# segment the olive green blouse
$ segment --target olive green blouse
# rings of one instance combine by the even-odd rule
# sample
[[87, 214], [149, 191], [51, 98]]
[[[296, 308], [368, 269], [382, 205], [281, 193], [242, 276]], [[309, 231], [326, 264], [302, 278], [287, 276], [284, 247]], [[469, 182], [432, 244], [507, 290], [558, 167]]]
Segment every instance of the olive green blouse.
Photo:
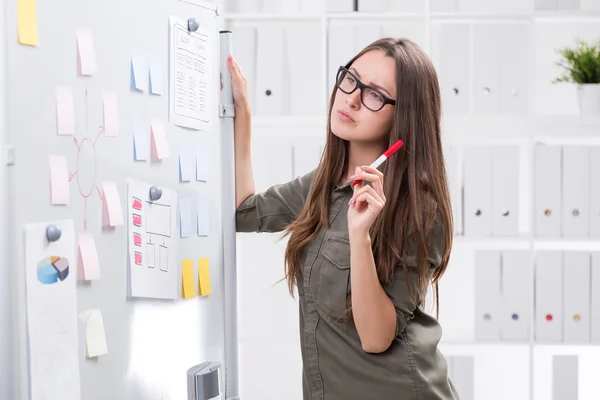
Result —
[[[437, 348], [442, 332], [436, 319], [423, 311], [412, 300], [406, 285], [406, 278], [402, 268], [416, 266], [414, 257], [406, 261], [404, 266], [398, 266], [392, 283], [383, 288], [394, 303], [397, 314], [397, 335], [390, 347], [384, 353], [368, 353], [363, 350], [355, 325], [342, 319], [350, 287], [350, 248], [347, 223], [348, 203], [353, 193], [350, 183], [334, 188], [331, 198], [330, 213], [330, 228], [322, 231], [304, 248], [302, 259], [301, 276], [298, 282], [300, 313], [300, 337], [303, 366], [303, 400], [363, 400], [367, 399], [388, 400], [454, 400], [460, 398], [448, 377], [446, 361]], [[237, 232], [280, 232], [295, 219], [308, 197], [314, 171], [284, 184], [273, 186], [264, 192], [250, 196], [239, 207], [236, 214]], [[433, 233], [428, 256], [432, 269], [440, 265], [443, 242], [442, 234]]]

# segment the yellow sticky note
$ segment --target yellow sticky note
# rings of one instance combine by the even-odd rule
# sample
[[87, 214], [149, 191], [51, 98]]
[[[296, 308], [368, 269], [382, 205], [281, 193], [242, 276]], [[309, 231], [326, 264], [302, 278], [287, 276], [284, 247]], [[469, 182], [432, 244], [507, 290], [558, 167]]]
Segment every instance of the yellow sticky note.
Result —
[[37, 22], [36, 0], [18, 0], [17, 10], [18, 18], [18, 39], [20, 44], [35, 46], [39, 45]]
[[192, 298], [196, 295], [195, 291], [194, 272], [194, 267], [193, 260], [182, 260], [182, 298]]
[[199, 292], [200, 296], [206, 296], [211, 294], [210, 277], [208, 258], [201, 258], [198, 262], [198, 280]]
[[88, 358], [100, 356], [108, 353], [106, 338], [102, 314], [99, 309], [91, 309], [83, 312], [78, 316], [86, 324], [86, 354]]

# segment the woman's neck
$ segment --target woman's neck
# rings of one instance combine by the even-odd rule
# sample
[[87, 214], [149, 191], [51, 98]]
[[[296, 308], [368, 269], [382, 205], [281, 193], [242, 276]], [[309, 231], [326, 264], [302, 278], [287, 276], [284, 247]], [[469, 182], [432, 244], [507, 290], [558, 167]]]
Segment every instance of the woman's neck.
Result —
[[348, 147], [348, 168], [345, 173], [342, 181], [346, 184], [349, 180], [350, 176], [354, 175], [356, 167], [369, 165], [378, 158], [385, 149], [383, 144], [371, 142], [349, 142]]

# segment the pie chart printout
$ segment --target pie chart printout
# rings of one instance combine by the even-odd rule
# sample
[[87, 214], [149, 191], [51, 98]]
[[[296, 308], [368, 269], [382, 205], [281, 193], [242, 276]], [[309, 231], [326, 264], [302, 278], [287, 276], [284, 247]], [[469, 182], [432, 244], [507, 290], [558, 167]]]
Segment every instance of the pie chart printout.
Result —
[[38, 280], [43, 284], [53, 284], [66, 279], [69, 273], [69, 263], [66, 258], [57, 256], [52, 256], [41, 260], [38, 264], [37, 273]]

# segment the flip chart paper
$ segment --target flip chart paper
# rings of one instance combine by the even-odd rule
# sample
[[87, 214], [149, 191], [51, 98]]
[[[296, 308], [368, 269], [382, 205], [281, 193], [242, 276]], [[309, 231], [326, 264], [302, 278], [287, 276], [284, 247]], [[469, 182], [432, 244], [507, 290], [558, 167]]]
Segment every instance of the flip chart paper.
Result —
[[205, 237], [209, 235], [209, 203], [207, 197], [200, 197], [197, 202], [197, 236], [201, 236]]
[[163, 121], [155, 118], [151, 122], [151, 129], [152, 157], [154, 160], [158, 160], [170, 157], [170, 151], [164, 128]]
[[79, 254], [78, 258], [79, 268], [79, 280], [96, 280], [100, 279], [100, 270], [98, 256], [94, 239], [91, 233], [81, 233], [78, 240], [79, 246]]
[[72, 89], [67, 87], [56, 87], [56, 99], [57, 133], [59, 135], [74, 135], [75, 130], [74, 102]]
[[186, 149], [181, 149], [179, 156], [179, 171], [180, 173], [179, 178], [181, 182], [188, 182], [192, 180], [193, 172], [194, 169], [193, 162], [192, 152]]
[[158, 200], [150, 201], [148, 194], [152, 184], [146, 182], [129, 179], [128, 184], [127, 204], [128, 212], [128, 238], [130, 285], [130, 296], [137, 297], [175, 299], [179, 297], [179, 271], [177, 259], [176, 225], [177, 211], [177, 192], [162, 185], [162, 196]]
[[86, 356], [89, 358], [97, 357], [108, 353], [106, 338], [102, 314], [99, 309], [93, 309], [91, 310], [87, 310], [81, 313], [79, 317], [85, 324], [86, 338]]
[[150, 68], [150, 93], [156, 95], [163, 95], [163, 78], [162, 67], [157, 63], [153, 63]]
[[134, 121], [134, 161], [145, 161], [148, 159], [149, 149], [149, 142], [148, 138], [149, 134], [148, 129], [143, 120], [136, 118]]
[[95, 50], [91, 31], [86, 29], [79, 29], [77, 32], [78, 67], [80, 75], [87, 76], [94, 75], [97, 71]]
[[34, 46], [39, 46], [39, 42], [37, 22], [36, 0], [18, 0], [17, 6], [18, 22], [18, 39], [20, 44]]
[[142, 92], [147, 91], [148, 74], [148, 70], [143, 59], [138, 55], [134, 55], [131, 59], [131, 90], [136, 90]]
[[[26, 284], [25, 297], [27, 327], [28, 353], [30, 398], [49, 400], [81, 400], [78, 347], [76, 276], [73, 268], [75, 261], [75, 228], [72, 220], [48, 221], [25, 225], [24, 232], [25, 278]], [[47, 284], [40, 282], [40, 269], [59, 263], [62, 278]], [[55, 224], [61, 228], [62, 232], [61, 238], [57, 241], [49, 243], [46, 238], [46, 229], [49, 224]]]
[[57, 155], [50, 155], [49, 158], [50, 184], [50, 203], [54, 205], [68, 205], [70, 200], [69, 179], [67, 160], [65, 156]]
[[105, 93], [103, 96], [103, 103], [104, 131], [104, 135], [108, 137], [117, 137], [119, 134], [119, 127], [118, 104], [117, 99], [115, 93]]
[[204, 148], [196, 153], [196, 181], [208, 182], [209, 166], [209, 157], [208, 153]]
[[123, 225], [123, 213], [118, 190], [116, 182], [105, 182], [102, 184], [103, 190], [103, 225], [113, 227]]
[[[211, 130], [211, 118], [215, 110], [214, 91], [219, 89], [213, 87], [213, 67], [219, 64], [215, 57], [216, 36], [210, 31], [201, 27], [195, 32], [190, 32], [187, 26], [187, 22], [171, 16], [169, 20], [170, 24], [169, 45], [169, 87], [170, 121], [176, 125], [193, 129], [207, 131]], [[187, 60], [182, 63], [178, 60]]]
[[206, 296], [211, 294], [210, 273], [209, 266], [209, 262], [208, 258], [201, 258], [198, 262], [198, 282], [199, 294], [202, 296]]
[[193, 260], [182, 260], [182, 298], [192, 298], [196, 296], [195, 286], [195, 282], [194, 265]]
[[180, 197], [179, 201], [180, 211], [180, 237], [185, 238], [191, 236], [193, 231], [192, 202], [191, 198], [185, 197]]

